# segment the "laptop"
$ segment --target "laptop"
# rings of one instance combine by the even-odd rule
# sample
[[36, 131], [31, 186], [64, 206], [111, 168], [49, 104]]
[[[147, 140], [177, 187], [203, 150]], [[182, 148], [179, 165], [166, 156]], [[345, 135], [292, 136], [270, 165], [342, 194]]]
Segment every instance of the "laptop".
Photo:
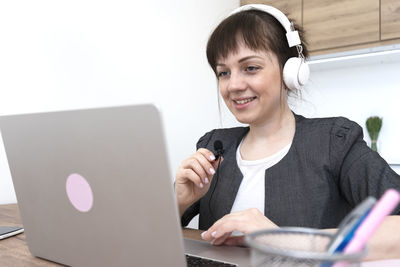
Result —
[[35, 256], [66, 265], [79, 266], [187, 266], [185, 254], [207, 257], [241, 266], [250, 266], [249, 250], [245, 248], [231, 247], [216, 247], [201, 241], [183, 239], [168, 161], [161, 116], [157, 108], [151, 104], [138, 105], [6, 116], [0, 117], [0, 127], [26, 236], [26, 240], [31, 253]]

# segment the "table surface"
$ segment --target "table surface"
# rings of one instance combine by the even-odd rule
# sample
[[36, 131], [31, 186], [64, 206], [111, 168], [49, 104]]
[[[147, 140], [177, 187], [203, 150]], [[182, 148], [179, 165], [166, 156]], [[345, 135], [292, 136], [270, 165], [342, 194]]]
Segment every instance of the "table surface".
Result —
[[[62, 266], [62, 265], [39, 258], [32, 256], [27, 245], [24, 232], [15, 236], [0, 240], [0, 266]], [[10, 204], [6, 205], [0, 205], [0, 226], [18, 226], [22, 227], [22, 224], [17, 204]], [[369, 262], [364, 262], [361, 267], [375, 267], [382, 266], [389, 267], [400, 266], [400, 259], [393, 260]], [[183, 229], [184, 238], [202, 240], [200, 235], [201, 231], [196, 229], [187, 229]]]

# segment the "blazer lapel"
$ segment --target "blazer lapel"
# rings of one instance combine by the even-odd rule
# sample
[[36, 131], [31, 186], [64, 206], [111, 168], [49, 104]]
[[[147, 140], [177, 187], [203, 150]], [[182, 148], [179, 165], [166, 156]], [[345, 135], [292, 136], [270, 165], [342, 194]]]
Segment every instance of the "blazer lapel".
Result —
[[242, 180], [243, 176], [237, 164], [236, 157], [236, 152], [239, 145], [241, 141], [249, 129], [244, 127], [244, 131], [237, 135], [227, 148], [225, 148], [224, 159], [219, 168], [219, 179], [218, 184], [216, 190], [218, 196], [215, 204], [216, 208], [217, 216], [219, 218], [229, 213], [230, 213], [232, 207], [235, 199]]

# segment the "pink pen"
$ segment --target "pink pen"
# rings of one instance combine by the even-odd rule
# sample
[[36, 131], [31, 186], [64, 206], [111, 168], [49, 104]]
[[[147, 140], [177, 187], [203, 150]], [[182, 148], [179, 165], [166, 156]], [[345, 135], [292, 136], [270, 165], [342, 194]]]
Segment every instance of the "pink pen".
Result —
[[400, 201], [400, 193], [393, 189], [388, 189], [379, 200], [375, 205], [362, 223], [356, 231], [354, 236], [344, 250], [344, 253], [347, 254], [361, 251], [365, 246], [369, 240], [384, 220], [397, 206]]
[[[388, 189], [382, 196], [355, 232], [353, 237], [348, 244], [344, 249], [343, 253], [346, 254], [355, 253], [359, 252], [363, 250], [369, 240], [379, 227], [387, 216], [395, 209], [400, 201], [400, 193], [393, 189]], [[347, 263], [339, 262], [334, 265], [334, 267], [340, 267], [347, 266]]]

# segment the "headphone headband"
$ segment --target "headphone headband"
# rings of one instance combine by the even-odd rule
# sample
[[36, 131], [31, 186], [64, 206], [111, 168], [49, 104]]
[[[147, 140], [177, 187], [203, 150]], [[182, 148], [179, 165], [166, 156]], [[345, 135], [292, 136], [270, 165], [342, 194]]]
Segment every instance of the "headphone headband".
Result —
[[293, 27], [292, 29], [292, 24], [283, 12], [271, 6], [260, 4], [249, 4], [240, 7], [231, 12], [229, 16], [238, 13], [242, 11], [253, 10], [259, 10], [267, 13], [271, 15], [277, 19], [284, 28], [286, 31], [286, 37], [290, 48], [297, 45], [301, 45], [301, 41], [298, 32]]

